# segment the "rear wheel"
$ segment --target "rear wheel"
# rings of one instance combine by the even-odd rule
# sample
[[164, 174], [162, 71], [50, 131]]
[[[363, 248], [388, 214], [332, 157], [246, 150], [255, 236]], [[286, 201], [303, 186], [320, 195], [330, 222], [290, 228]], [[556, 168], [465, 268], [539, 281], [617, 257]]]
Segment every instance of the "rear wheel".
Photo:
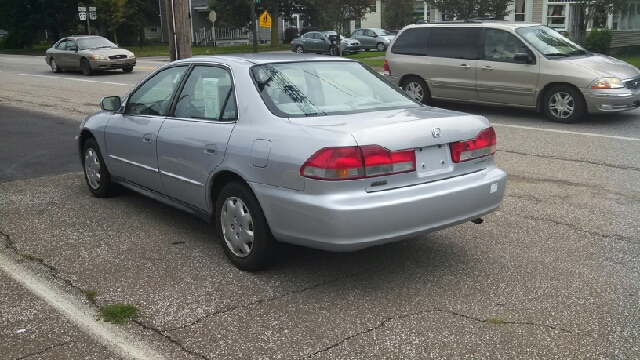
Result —
[[417, 101], [428, 105], [431, 101], [431, 96], [430, 91], [427, 85], [424, 80], [418, 77], [410, 77], [403, 82], [402, 88], [406, 93]]
[[570, 86], [566, 85], [557, 85], [549, 90], [546, 94], [544, 100], [544, 110], [546, 115], [551, 121], [563, 123], [573, 123], [578, 121], [586, 112], [586, 105], [578, 92]]
[[93, 70], [92, 70], [88, 60], [86, 58], [82, 58], [81, 61], [81, 68], [82, 72], [85, 76], [89, 76], [93, 74]]
[[83, 149], [83, 164], [85, 179], [88, 186], [93, 195], [100, 198], [111, 196], [114, 186], [111, 182], [111, 176], [105, 164], [99, 148], [94, 138], [90, 138], [85, 143]]
[[382, 43], [377, 43], [376, 47], [377, 51], [381, 52], [385, 50], [385, 45]]
[[304, 49], [303, 48], [301, 45], [298, 45], [297, 47], [296, 45], [295, 52], [300, 54], [304, 53]]
[[124, 67], [122, 68], [123, 72], [128, 73], [133, 71], [133, 67], [129, 66], [130, 67]]
[[60, 73], [61, 71], [61, 70], [58, 66], [56, 61], [54, 57], [51, 57], [50, 60], [50, 66], [53, 72], [54, 71], [56, 73]]
[[263, 212], [254, 194], [248, 186], [239, 182], [231, 182], [222, 189], [216, 201], [216, 234], [229, 260], [239, 269], [245, 271], [255, 271], [263, 268], [273, 261], [276, 243], [272, 235]]

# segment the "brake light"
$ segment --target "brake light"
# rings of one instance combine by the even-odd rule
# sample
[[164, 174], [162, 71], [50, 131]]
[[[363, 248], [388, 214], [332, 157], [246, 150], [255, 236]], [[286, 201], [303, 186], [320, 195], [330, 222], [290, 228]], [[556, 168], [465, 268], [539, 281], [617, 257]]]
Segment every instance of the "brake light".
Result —
[[300, 175], [304, 177], [323, 180], [350, 180], [415, 171], [415, 149], [392, 152], [378, 145], [363, 146], [323, 148], [310, 157], [300, 169]]
[[390, 67], [389, 66], [387, 60], [384, 60], [384, 61], [383, 65], [384, 75], [391, 75]]
[[491, 155], [495, 153], [497, 140], [494, 128], [490, 127], [483, 130], [477, 135], [475, 139], [466, 141], [456, 142], [450, 144], [450, 149], [452, 157], [452, 161], [455, 163], [463, 162]]

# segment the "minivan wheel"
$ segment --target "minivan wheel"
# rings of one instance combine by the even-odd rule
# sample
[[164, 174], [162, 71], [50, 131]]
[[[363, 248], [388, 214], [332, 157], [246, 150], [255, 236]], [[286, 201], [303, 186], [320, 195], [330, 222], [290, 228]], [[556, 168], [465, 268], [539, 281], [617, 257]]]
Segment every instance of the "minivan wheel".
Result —
[[272, 261], [274, 256], [275, 241], [272, 235], [263, 212], [253, 192], [244, 184], [237, 182], [231, 182], [222, 189], [216, 201], [216, 234], [229, 260], [239, 269], [245, 271], [254, 271], [262, 269]]
[[377, 48], [377, 51], [381, 52], [385, 50], [385, 45], [382, 43], [377, 43], [376, 50]]
[[546, 115], [551, 121], [563, 123], [573, 123], [578, 121], [586, 113], [586, 106], [579, 93], [572, 87], [565, 85], [558, 85], [549, 90], [546, 94], [544, 100], [544, 110]]
[[430, 91], [427, 85], [424, 80], [418, 77], [410, 77], [403, 82], [402, 88], [406, 93], [417, 101], [425, 104], [429, 104], [431, 100], [431, 96]]

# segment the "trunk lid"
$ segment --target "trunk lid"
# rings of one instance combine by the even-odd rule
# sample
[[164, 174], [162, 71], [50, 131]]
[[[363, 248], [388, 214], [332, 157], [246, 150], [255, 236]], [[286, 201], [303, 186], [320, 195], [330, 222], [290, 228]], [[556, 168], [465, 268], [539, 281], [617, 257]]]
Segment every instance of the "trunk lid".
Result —
[[291, 121], [306, 125], [339, 131], [351, 134], [359, 146], [370, 145], [378, 145], [393, 151], [414, 149], [416, 156], [416, 172], [380, 176], [364, 179], [366, 191], [375, 191], [424, 183], [472, 172], [485, 168], [489, 157], [457, 164], [452, 162], [449, 146], [452, 142], [474, 139], [481, 130], [490, 127], [489, 121], [483, 117], [429, 107], [361, 113], [357, 114], [290, 119]]

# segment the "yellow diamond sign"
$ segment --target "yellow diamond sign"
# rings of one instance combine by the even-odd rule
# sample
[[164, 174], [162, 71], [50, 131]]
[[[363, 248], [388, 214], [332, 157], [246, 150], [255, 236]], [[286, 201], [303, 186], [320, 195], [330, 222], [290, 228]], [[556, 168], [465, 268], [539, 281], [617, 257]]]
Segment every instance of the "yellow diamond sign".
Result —
[[268, 13], [267, 11], [264, 11], [262, 15], [260, 15], [259, 20], [259, 26], [262, 27], [266, 27], [270, 28], [272, 25], [272, 21], [271, 17]]

